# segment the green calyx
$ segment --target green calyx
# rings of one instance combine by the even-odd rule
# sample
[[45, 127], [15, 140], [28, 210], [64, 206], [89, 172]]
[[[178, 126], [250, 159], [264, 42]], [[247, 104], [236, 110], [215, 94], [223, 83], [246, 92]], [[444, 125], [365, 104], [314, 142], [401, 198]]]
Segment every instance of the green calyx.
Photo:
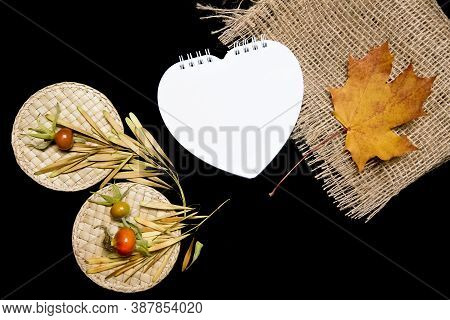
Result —
[[116, 184], [112, 184], [112, 193], [111, 195], [107, 195], [96, 192], [91, 192], [100, 196], [105, 201], [101, 201], [89, 200], [89, 202], [96, 204], [105, 206], [110, 207], [114, 205], [114, 204], [123, 200], [128, 193], [130, 189], [129, 187], [124, 193], [121, 193], [120, 189], [119, 188]]
[[135, 250], [140, 253], [144, 256], [149, 256], [150, 254], [148, 250], [149, 248], [149, 243], [147, 240], [143, 239], [142, 234], [138, 226], [137, 226], [133, 223], [127, 220], [125, 219], [127, 218], [122, 218], [122, 222], [123, 226], [129, 228], [133, 230], [136, 236], [136, 246]]
[[60, 113], [60, 107], [58, 102], [56, 105], [56, 113], [51, 124], [51, 128], [47, 128], [38, 118], [37, 122], [38, 126], [34, 128], [30, 128], [27, 130], [31, 131], [25, 134], [30, 137], [44, 140], [45, 141], [37, 145], [30, 145], [30, 146], [40, 150], [46, 149], [51, 143], [54, 139], [56, 131], [57, 123], [58, 118]]

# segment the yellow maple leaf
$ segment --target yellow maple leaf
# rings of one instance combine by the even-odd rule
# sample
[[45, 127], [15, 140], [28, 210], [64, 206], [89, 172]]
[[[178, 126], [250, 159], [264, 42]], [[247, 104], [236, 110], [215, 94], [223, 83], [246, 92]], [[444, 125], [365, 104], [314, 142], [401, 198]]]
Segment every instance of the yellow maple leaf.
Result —
[[348, 79], [343, 87], [330, 89], [336, 119], [347, 129], [347, 133], [345, 147], [350, 153], [360, 172], [364, 169], [366, 162], [373, 157], [377, 157], [383, 160], [388, 160], [394, 157], [402, 155], [417, 149], [404, 135], [400, 136], [395, 133], [391, 129], [421, 116], [425, 114], [422, 107], [423, 103], [430, 93], [435, 77], [421, 78], [415, 75], [411, 63], [392, 83], [387, 83], [392, 67], [393, 56], [389, 51], [388, 42], [373, 49], [363, 58], [359, 60], [349, 57], [348, 66]]

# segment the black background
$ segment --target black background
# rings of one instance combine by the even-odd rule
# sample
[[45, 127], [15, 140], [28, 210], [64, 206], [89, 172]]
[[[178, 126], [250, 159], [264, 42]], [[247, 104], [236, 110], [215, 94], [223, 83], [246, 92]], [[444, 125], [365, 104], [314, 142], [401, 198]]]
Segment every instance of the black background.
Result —
[[[232, 202], [206, 226], [200, 236], [206, 246], [196, 265], [186, 273], [181, 273], [179, 261], [168, 277], [156, 287], [146, 292], [135, 294], [119, 294], [98, 287], [81, 272], [72, 254], [34, 279], [28, 281], [71, 252], [72, 225], [78, 210], [89, 195], [88, 191], [69, 193], [52, 191], [40, 186], [22, 172], [15, 161], [10, 142], [10, 135], [15, 115], [25, 100], [36, 91], [48, 85], [63, 81], [77, 81], [91, 86], [106, 94], [124, 117], [131, 110], [148, 124], [162, 128], [162, 121], [157, 107], [133, 88], [155, 101], [159, 79], [165, 70], [183, 54], [210, 47], [214, 55], [223, 56], [227, 49], [209, 32], [219, 25], [199, 20], [201, 13], [195, 9], [195, 1], [151, 1], [151, 6], [143, 7], [143, 2], [84, 1], [68, 2], [32, 1], [0, 2], [1, 62], [1, 161], [2, 169], [1, 230], [0, 297], [14, 299], [92, 299], [115, 298], [144, 299], [246, 299], [294, 299], [367, 299], [426, 299], [443, 298], [450, 295], [448, 247], [449, 241], [448, 189], [449, 165], [444, 165], [429, 173], [401, 192], [370, 222], [352, 220], [343, 216], [321, 189], [320, 184], [308, 174], [294, 174], [284, 185], [292, 194], [281, 191], [271, 200], [267, 195], [274, 184], [262, 176], [251, 181], [219, 172], [213, 176], [187, 175], [183, 183], [189, 203], [200, 203], [204, 212], [210, 211], [223, 200], [231, 196]], [[84, 54], [90, 61], [51, 36], [13, 10], [11, 6]], [[286, 154], [290, 160], [285, 166], [291, 166], [299, 154], [292, 145], [287, 145], [276, 161], [282, 162]], [[184, 151], [175, 141], [164, 139], [163, 147]], [[399, 265], [390, 261], [355, 238], [361, 239]], [[281, 177], [279, 173], [269, 178], [276, 181]], [[188, 163], [196, 163], [188, 154]]]

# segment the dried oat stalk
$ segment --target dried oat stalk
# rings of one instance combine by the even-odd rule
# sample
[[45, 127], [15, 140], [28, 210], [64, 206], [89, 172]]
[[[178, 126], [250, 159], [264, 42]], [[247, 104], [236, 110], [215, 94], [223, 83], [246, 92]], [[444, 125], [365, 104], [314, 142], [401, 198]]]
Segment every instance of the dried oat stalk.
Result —
[[[171, 189], [173, 184], [180, 194], [182, 205], [186, 205], [184, 193], [180, 184], [180, 180], [169, 158], [149, 131], [145, 129], [135, 115], [131, 112], [125, 120], [134, 137], [125, 134], [120, 124], [115, 121], [108, 112], [104, 111], [103, 115], [110, 126], [110, 132], [103, 132], [95, 122], [80, 105], [78, 109], [80, 115], [90, 126], [90, 131], [80, 128], [52, 114], [47, 114], [45, 118], [61, 127], [66, 127], [74, 130], [77, 141], [69, 151], [67, 156], [43, 168], [34, 174], [38, 175], [48, 173], [52, 177], [74, 172], [86, 168], [94, 168], [112, 170], [100, 185], [100, 189], [114, 179], [126, 180], [160, 189]], [[169, 183], [163, 179], [169, 179]]]
[[167, 211], [167, 214], [157, 217], [150, 218], [134, 217], [134, 221], [133, 225], [138, 229], [140, 243], [145, 243], [145, 252], [136, 250], [131, 256], [121, 256], [114, 253], [107, 256], [102, 256], [85, 259], [88, 266], [86, 273], [91, 274], [112, 270], [105, 277], [105, 279], [114, 278], [126, 273], [125, 282], [131, 279], [134, 274], [139, 271], [146, 272], [158, 261], [162, 261], [153, 276], [152, 281], [157, 281], [169, 261], [172, 252], [179, 243], [185, 239], [192, 237], [191, 243], [184, 256], [182, 267], [182, 271], [186, 270], [196, 261], [200, 254], [203, 244], [195, 239], [195, 235], [198, 229], [216, 212], [230, 200], [226, 200], [216, 209], [211, 214], [201, 217], [196, 209], [174, 205], [162, 202], [141, 203], [141, 206], [147, 208], [155, 208], [159, 210]]

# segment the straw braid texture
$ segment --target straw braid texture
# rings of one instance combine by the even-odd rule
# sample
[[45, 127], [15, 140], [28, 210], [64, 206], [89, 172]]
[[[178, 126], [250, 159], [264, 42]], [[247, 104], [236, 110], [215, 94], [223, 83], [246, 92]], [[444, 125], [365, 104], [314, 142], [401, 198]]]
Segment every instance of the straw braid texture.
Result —
[[123, 127], [119, 114], [107, 97], [98, 91], [86, 85], [70, 82], [63, 82], [48, 86], [36, 92], [23, 105], [15, 119], [12, 135], [12, 144], [17, 162], [24, 172], [34, 180], [45, 187], [55, 190], [68, 191], [78, 191], [94, 185], [106, 177], [110, 170], [86, 168], [70, 173], [51, 178], [46, 174], [35, 176], [35, 172], [67, 155], [64, 151], [60, 151], [54, 143], [45, 150], [39, 150], [27, 145], [30, 144], [37, 144], [43, 141], [23, 135], [31, 127], [36, 127], [38, 118], [45, 123], [50, 122], [45, 119], [46, 114], [56, 112], [56, 104], [59, 103], [61, 110], [60, 118], [88, 131], [91, 130], [89, 125], [78, 111], [76, 106], [82, 106], [98, 125], [106, 133], [110, 132], [110, 127], [102, 115], [103, 110], [109, 111], [112, 117]]
[[[84, 260], [95, 257], [106, 256], [108, 252], [102, 248], [102, 242], [104, 234], [101, 229], [95, 227], [101, 225], [106, 226], [109, 230], [110, 234], [115, 234], [118, 229], [119, 223], [111, 219], [110, 208], [86, 201], [80, 210], [77, 216], [73, 227], [72, 240], [72, 244], [76, 260], [82, 271], [86, 273], [88, 266]], [[151, 288], [157, 284], [166, 277], [173, 267], [179, 254], [181, 244], [177, 243], [168, 258], [169, 259], [156, 282], [152, 280], [153, 276], [157, 272], [166, 256], [170, 253], [170, 251], [163, 255], [145, 274], [141, 270], [136, 272], [127, 282], [124, 282], [132, 272], [136, 270], [135, 267], [121, 275], [105, 280], [105, 277], [115, 270], [109, 270], [94, 274], [86, 274], [89, 278], [97, 284], [107, 289], [122, 292], [134, 292], [143, 291]], [[156, 216], [167, 214], [167, 211], [156, 210], [140, 207], [140, 202], [159, 201], [168, 203], [169, 202], [161, 193], [150, 187], [132, 183], [118, 183], [117, 185], [123, 194], [131, 185], [131, 188], [124, 200], [130, 205], [131, 211], [130, 216], [139, 216], [145, 219]], [[99, 190], [99, 193], [106, 194], [112, 194], [111, 185]], [[93, 199], [98, 200], [98, 196], [93, 195], [88, 199]], [[174, 234], [179, 235], [182, 233], [178, 230]]]
[[219, 31], [219, 40], [228, 45], [234, 41], [264, 34], [267, 38], [281, 42], [291, 49], [299, 60], [304, 73], [305, 89], [302, 109], [295, 129], [291, 137], [303, 153], [340, 128], [339, 124], [331, 113], [333, 107], [327, 88], [342, 86], [347, 79], [347, 63], [349, 55], [361, 59], [370, 49], [387, 41], [395, 58], [391, 75], [391, 80], [397, 77], [411, 61], [418, 76], [437, 76], [430, 95], [423, 106], [427, 115], [409, 123], [396, 130], [400, 134], [405, 134], [420, 150], [386, 162], [375, 159], [369, 162], [363, 173], [359, 174], [348, 152], [344, 151], [345, 134], [330, 142], [306, 159], [318, 178], [323, 180], [323, 187], [347, 215], [354, 218], [371, 218], [394, 196], [421, 176], [449, 159], [450, 117], [449, 111], [450, 91], [450, 22], [434, 0], [261, 0], [247, 10], [240, 9], [232, 10], [199, 6], [200, 9], [211, 10], [216, 17], [223, 19], [225, 27]]

